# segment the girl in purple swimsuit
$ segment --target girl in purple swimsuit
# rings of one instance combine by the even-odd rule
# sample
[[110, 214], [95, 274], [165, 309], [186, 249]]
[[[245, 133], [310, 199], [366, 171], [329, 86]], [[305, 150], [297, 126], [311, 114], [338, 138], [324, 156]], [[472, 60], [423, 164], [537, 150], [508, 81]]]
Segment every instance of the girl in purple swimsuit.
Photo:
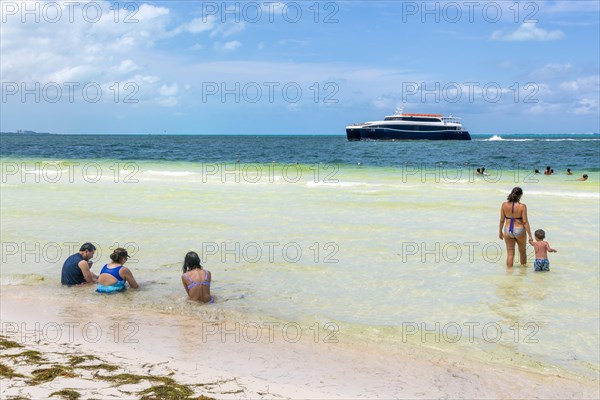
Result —
[[502, 204], [500, 212], [499, 234], [499, 238], [505, 241], [507, 249], [507, 259], [506, 263], [508, 268], [512, 268], [515, 254], [515, 244], [518, 245], [521, 266], [527, 264], [526, 247], [526, 232], [529, 240], [533, 240], [527, 216], [527, 206], [519, 201], [524, 193], [520, 187], [515, 187], [507, 197], [507, 201]]
[[182, 270], [183, 270], [182, 281], [184, 287], [190, 299], [207, 303], [213, 303], [214, 299], [210, 293], [210, 287], [212, 275], [210, 272], [202, 268], [200, 264], [200, 258], [196, 252], [191, 251], [186, 254]]

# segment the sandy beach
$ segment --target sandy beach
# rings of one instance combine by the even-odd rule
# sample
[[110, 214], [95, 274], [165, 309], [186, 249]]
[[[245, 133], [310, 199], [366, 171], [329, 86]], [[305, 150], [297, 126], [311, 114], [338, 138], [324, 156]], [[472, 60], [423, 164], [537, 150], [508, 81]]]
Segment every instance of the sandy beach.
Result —
[[[531, 371], [524, 368], [509, 368], [496, 363], [480, 361], [406, 345], [399, 348], [383, 348], [376, 343], [349, 343], [340, 336], [338, 343], [324, 343], [313, 339], [281, 336], [282, 330], [274, 326], [258, 335], [254, 326], [236, 327], [234, 323], [214, 320], [205, 325], [183, 316], [161, 320], [160, 316], [142, 312], [129, 315], [98, 313], [93, 309], [107, 311], [100, 305], [87, 304], [73, 305], [66, 299], [60, 304], [39, 303], [28, 299], [27, 290], [11, 287], [2, 291], [2, 398], [48, 398], [52, 393], [70, 390], [78, 393], [84, 398], [211, 398], [226, 399], [259, 398], [300, 398], [323, 399], [362, 398], [575, 398], [599, 398], [598, 381], [553, 371]], [[50, 367], [57, 376], [44, 376], [44, 371]]]
[[600, 1], [192, 1], [0, 1], [0, 357], [0, 400], [63, 399], [221, 400], [240, 399], [600, 399]]

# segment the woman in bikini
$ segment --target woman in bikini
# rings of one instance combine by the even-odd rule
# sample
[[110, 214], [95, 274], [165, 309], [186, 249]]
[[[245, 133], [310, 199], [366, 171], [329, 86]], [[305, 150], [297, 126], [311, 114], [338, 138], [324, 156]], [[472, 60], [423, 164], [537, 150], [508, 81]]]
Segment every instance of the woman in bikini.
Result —
[[214, 299], [210, 293], [210, 287], [212, 275], [210, 272], [202, 268], [200, 264], [200, 258], [196, 252], [189, 251], [185, 257], [183, 267], [182, 283], [188, 295], [191, 300], [200, 301], [206, 303], [213, 303]]
[[505, 241], [507, 249], [507, 259], [506, 263], [508, 268], [512, 268], [515, 254], [515, 243], [518, 245], [521, 265], [525, 265], [527, 261], [526, 250], [526, 232], [529, 240], [533, 240], [527, 216], [527, 208], [525, 204], [519, 203], [524, 191], [519, 187], [515, 187], [507, 197], [507, 201], [502, 204], [500, 212], [499, 235], [500, 239]]

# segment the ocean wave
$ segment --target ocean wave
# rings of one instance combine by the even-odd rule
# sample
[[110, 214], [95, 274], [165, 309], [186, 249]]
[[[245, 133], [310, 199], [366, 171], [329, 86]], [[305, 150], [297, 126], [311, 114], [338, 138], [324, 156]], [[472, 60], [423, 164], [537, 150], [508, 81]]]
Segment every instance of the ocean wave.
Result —
[[493, 135], [492, 137], [484, 139], [479, 139], [479, 141], [495, 141], [518, 142], [528, 142], [532, 141], [553, 142], [569, 141], [578, 142], [582, 142], [591, 141], [593, 142], [600, 141], [600, 138], [582, 138], [562, 137], [552, 138], [540, 136], [539, 138], [535, 137], [523, 137], [519, 138], [511, 137], [503, 137], [499, 135]]
[[376, 184], [365, 182], [335, 182], [317, 181], [319, 182], [312, 181], [306, 182], [306, 186], [311, 187], [358, 187], [356, 186], [365, 187], [383, 187], [387, 186], [392, 187], [395, 185], [387, 184]]
[[553, 142], [558, 141], [579, 141], [583, 142], [588, 141], [600, 141], [600, 139], [579, 138], [563, 138], [551, 139], [545, 138], [547, 139], [538, 139], [541, 141]]
[[519, 142], [525, 142], [537, 140], [539, 139], [527, 138], [520, 139], [506, 138], [502, 138], [501, 136], [497, 135], [493, 135], [492, 137], [487, 139], [483, 139], [482, 141], [503, 141], [510, 142], [514, 141]]
[[192, 176], [196, 174], [196, 173], [189, 171], [161, 171], [149, 170], [145, 172], [150, 175], [166, 176], [171, 177], [179, 177]]
[[570, 192], [562, 192], [540, 191], [528, 191], [528, 195], [550, 196], [567, 197], [585, 198], [596, 199], [600, 199], [600, 193], [592, 193]]

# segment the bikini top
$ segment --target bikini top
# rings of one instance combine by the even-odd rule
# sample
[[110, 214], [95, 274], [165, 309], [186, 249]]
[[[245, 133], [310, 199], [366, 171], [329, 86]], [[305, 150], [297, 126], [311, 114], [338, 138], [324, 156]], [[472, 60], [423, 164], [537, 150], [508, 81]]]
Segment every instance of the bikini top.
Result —
[[[509, 217], [504, 214], [506, 219], [507, 218], [510, 219], [510, 222], [508, 231], [511, 233], [515, 232], [514, 231], [514, 221], [518, 219], [518, 220], [522, 220], [522, 216], [520, 217]], [[515, 215], [514, 214], [514, 208], [515, 202], [512, 202], [511, 214]]]
[[201, 282], [194, 281], [185, 273], [182, 275], [190, 282], [187, 286], [188, 291], [194, 287], [202, 285], [203, 286], [209, 286], [210, 288], [210, 282], [208, 279], [210, 275], [210, 271], [205, 271], [205, 276], [206, 274], [205, 280]]
[[102, 269], [99, 274], [103, 274], [105, 273], [110, 275], [116, 278], [118, 282], [125, 280], [119, 275], [119, 270], [123, 267], [122, 265], [114, 268], [108, 268], [107, 263]]
[[[513, 220], [516, 219], [522, 219], [522, 215], [521, 217], [508, 217], [505, 213], [505, 218]], [[511, 214], [515, 215], [514, 214], [514, 208], [515, 202], [512, 202]]]

